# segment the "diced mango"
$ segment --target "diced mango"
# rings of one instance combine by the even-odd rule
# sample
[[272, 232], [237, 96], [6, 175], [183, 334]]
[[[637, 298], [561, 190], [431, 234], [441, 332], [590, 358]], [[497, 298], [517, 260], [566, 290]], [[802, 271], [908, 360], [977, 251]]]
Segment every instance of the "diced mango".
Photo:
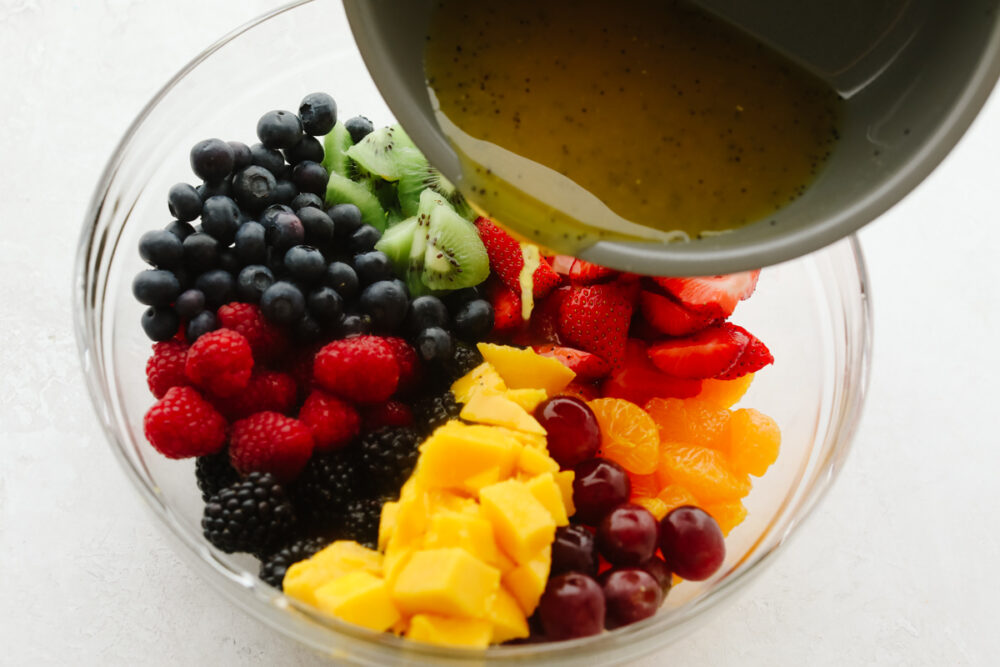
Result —
[[378, 536], [378, 549], [384, 551], [388, 543], [390, 536], [395, 528], [399, 510], [399, 502], [387, 502], [383, 504], [380, 517]]
[[479, 491], [484, 487], [494, 484], [501, 480], [500, 467], [494, 466], [482, 472], [472, 476], [463, 481], [459, 488], [463, 491], [473, 496], [478, 496]]
[[505, 397], [514, 402], [530, 413], [533, 413], [539, 404], [548, 398], [548, 394], [544, 389], [528, 388], [520, 389], [509, 389], [504, 393]]
[[507, 480], [484, 488], [480, 491], [479, 498], [484, 514], [492, 522], [498, 543], [516, 562], [523, 563], [534, 556], [539, 550], [553, 541], [556, 525], [551, 515], [544, 505], [537, 500], [525, 483], [514, 480]]
[[569, 523], [568, 517], [562, 499], [561, 491], [554, 479], [553, 473], [549, 472], [537, 476], [527, 482], [526, 485], [532, 494], [547, 510], [555, 522], [556, 526], [563, 526]]
[[532, 558], [513, 570], [503, 575], [502, 579], [503, 587], [507, 589], [516, 600], [526, 616], [531, 616], [536, 608], [547, 583], [551, 565], [551, 545], [548, 545]]
[[505, 428], [497, 425], [496, 430], [512, 437], [524, 446], [526, 446], [547, 451], [547, 440], [545, 435], [532, 433]]
[[521, 349], [514, 347], [479, 342], [477, 346], [486, 361], [490, 363], [510, 389], [543, 389], [550, 395], [554, 395], [567, 386], [575, 378], [575, 373], [555, 359], [539, 355], [530, 348]]
[[461, 488], [466, 480], [497, 466], [500, 479], [510, 476], [522, 445], [515, 438], [492, 427], [451, 422], [437, 429], [421, 446], [421, 453], [415, 474], [418, 479], [418, 484], [426, 488]]
[[525, 637], [529, 636], [530, 632], [525, 615], [516, 599], [505, 588], [500, 587], [494, 597], [486, 618], [492, 624], [492, 635], [491, 642], [496, 643], [501, 643], [512, 639]]
[[321, 550], [308, 559], [293, 564], [286, 572], [283, 582], [283, 589], [289, 596], [309, 604], [316, 604], [314, 593], [316, 589], [328, 582], [353, 571], [360, 570], [377, 575], [381, 573], [383, 556], [379, 552], [368, 549], [353, 541], [339, 540]]
[[471, 397], [461, 410], [460, 417], [467, 421], [483, 424], [501, 426], [520, 431], [542, 435], [546, 434], [545, 429], [529, 414], [521, 406], [502, 395], [492, 395], [478, 394]]
[[495, 368], [488, 362], [484, 362], [453, 383], [451, 387], [452, 392], [459, 403], [466, 403], [471, 397], [480, 393], [489, 394], [499, 394], [508, 390], [502, 378]]
[[432, 516], [424, 541], [424, 549], [435, 549], [453, 547], [461, 547], [478, 559], [490, 565], [495, 565], [498, 561], [498, 549], [494, 537], [492, 525], [483, 517], [448, 511], [441, 511]]
[[418, 544], [426, 529], [430, 510], [429, 498], [426, 492], [413, 491], [414, 492], [402, 495], [397, 508], [394, 529], [387, 542], [387, 548], [391, 547], [398, 548]]
[[409, 562], [413, 555], [419, 548], [412, 545], [403, 546], [394, 548], [390, 539], [390, 545], [385, 555], [383, 567], [383, 576], [387, 585], [391, 591], [399, 575]]
[[390, 596], [385, 583], [382, 579], [368, 572], [357, 570], [337, 578], [318, 588], [315, 592], [316, 607], [341, 619], [379, 632], [387, 630], [400, 619], [400, 615]]
[[406, 633], [406, 638], [432, 644], [451, 646], [479, 647], [484, 648], [488, 646], [493, 632], [493, 626], [489, 621], [474, 619], [449, 617], [430, 614], [416, 614], [410, 620], [409, 628]]
[[460, 547], [416, 551], [397, 577], [392, 588], [392, 596], [399, 609], [409, 614], [430, 613], [476, 618], [484, 617], [492, 598], [499, 586], [500, 576], [499, 570], [484, 563]]
[[575, 506], [573, 502], [573, 483], [575, 475], [573, 470], [568, 470], [555, 473], [554, 478], [561, 491], [564, 506], [569, 517], [575, 515]]
[[549, 472], [554, 473], [559, 471], [559, 464], [549, 456], [545, 450], [532, 447], [523, 447], [519, 454], [517, 462], [517, 469], [530, 475], [537, 475]]

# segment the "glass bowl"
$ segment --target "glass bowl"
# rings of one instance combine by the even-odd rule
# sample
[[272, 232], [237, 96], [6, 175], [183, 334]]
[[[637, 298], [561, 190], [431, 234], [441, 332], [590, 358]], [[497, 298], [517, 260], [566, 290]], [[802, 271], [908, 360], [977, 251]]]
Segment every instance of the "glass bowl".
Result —
[[749, 328], [772, 348], [777, 363], [759, 374], [742, 403], [772, 415], [784, 431], [781, 457], [745, 500], [750, 515], [727, 539], [727, 561], [710, 581], [677, 585], [657, 616], [610, 633], [562, 643], [496, 647], [478, 651], [427, 646], [368, 631], [309, 611], [256, 578], [257, 563], [247, 556], [222, 554], [207, 543], [199, 529], [202, 506], [191, 461], [169, 461], [155, 452], [142, 436], [142, 416], [153, 400], [145, 385], [144, 367], [151, 348], [138, 323], [143, 308], [130, 296], [131, 277], [144, 267], [136, 251], [139, 235], [169, 222], [165, 193], [174, 182], [191, 180], [187, 150], [206, 136], [253, 141], [257, 116], [272, 108], [295, 108], [303, 94], [323, 90], [335, 96], [342, 119], [362, 113], [380, 125], [392, 120], [354, 45], [338, 2], [299, 2], [268, 14], [223, 38], [192, 61], [155, 96], [129, 128], [99, 181], [80, 239], [75, 272], [74, 296], [76, 334], [90, 395], [111, 446], [126, 473], [184, 559], [238, 606], [277, 630], [333, 658], [365, 664], [474, 664], [527, 661], [549, 664], [608, 664], [629, 660], [662, 647], [689, 630], [759, 573], [823, 496], [842, 464], [858, 423], [868, 379], [871, 332], [867, 281], [861, 250], [853, 237], [806, 257], [764, 270], [756, 295], [738, 308], [732, 320]]

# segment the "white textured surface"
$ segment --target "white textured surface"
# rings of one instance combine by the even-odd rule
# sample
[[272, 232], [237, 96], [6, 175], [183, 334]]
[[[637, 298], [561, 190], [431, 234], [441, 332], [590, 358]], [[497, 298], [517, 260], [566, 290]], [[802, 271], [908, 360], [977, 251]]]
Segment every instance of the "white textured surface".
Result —
[[[0, 210], [0, 481], [0, 663], [15, 665], [321, 664], [320, 660], [233, 608], [186, 569], [157, 531], [102, 440], [79, 375], [70, 317], [71, 265], [80, 222], [103, 163], [131, 119], [162, 83], [213, 38], [274, 5], [274, 0], [94, 0], [0, 0], [0, 172], [4, 185]], [[792, 545], [741, 599], [706, 626], [643, 665], [987, 665], [1000, 660], [1000, 633], [996, 632], [997, 579], [1000, 448], [995, 410], [998, 403], [1000, 244], [1000, 102], [996, 96], [955, 153], [915, 194], [863, 233], [876, 303], [876, 351], [868, 409], [851, 458], [837, 485]]]

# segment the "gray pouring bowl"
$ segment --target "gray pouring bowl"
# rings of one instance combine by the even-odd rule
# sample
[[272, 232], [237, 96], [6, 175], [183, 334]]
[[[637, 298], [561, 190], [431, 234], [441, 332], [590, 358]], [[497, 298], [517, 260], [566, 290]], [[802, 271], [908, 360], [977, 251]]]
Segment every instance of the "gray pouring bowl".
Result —
[[[763, 267], [806, 254], [852, 233], [885, 212], [918, 185], [957, 143], [985, 102], [1000, 74], [1000, 0], [766, 0], [703, 0], [697, 4], [762, 40], [825, 80], [846, 99], [840, 139], [827, 164], [805, 194], [773, 214], [732, 232], [679, 243], [599, 241], [578, 254], [584, 260], [628, 271], [660, 275], [712, 275]], [[386, 103], [420, 149], [443, 174], [461, 187], [458, 158], [435, 121], [423, 71], [423, 50], [432, 0], [344, 0], [344, 7], [361, 54]]]

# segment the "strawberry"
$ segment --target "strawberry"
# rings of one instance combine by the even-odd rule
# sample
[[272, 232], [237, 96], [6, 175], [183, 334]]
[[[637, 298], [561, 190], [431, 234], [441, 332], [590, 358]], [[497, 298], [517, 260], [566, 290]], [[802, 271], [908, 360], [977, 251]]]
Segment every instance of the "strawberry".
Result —
[[[520, 274], [524, 266], [524, 258], [520, 243], [505, 231], [486, 218], [480, 216], [475, 223], [482, 241], [487, 251], [491, 270], [496, 274], [507, 288], [520, 294]], [[544, 258], [540, 258], [540, 264], [532, 275], [534, 298], [542, 298], [562, 282], [560, 278]]]
[[749, 344], [749, 338], [740, 328], [728, 323], [714, 325], [686, 337], [667, 340], [651, 345], [648, 351], [649, 356], [655, 366], [665, 373], [679, 378], [698, 379], [713, 378], [731, 369]]
[[586, 381], [603, 377], [610, 371], [610, 366], [605, 360], [594, 354], [572, 348], [549, 344], [532, 346], [535, 352], [542, 356], [552, 357], [575, 372], [578, 379]]
[[604, 359], [613, 367], [619, 364], [623, 356], [633, 308], [629, 287], [616, 283], [610, 283], [571, 288], [560, 305], [559, 314], [559, 332], [565, 344], [590, 352]]
[[626, 346], [624, 363], [621, 367], [613, 370], [601, 385], [601, 392], [604, 397], [621, 398], [643, 406], [650, 398], [687, 398], [697, 395], [701, 390], [701, 381], [677, 378], [664, 374], [653, 365], [648, 357], [646, 344], [640, 340], [629, 339]]
[[682, 305], [691, 310], [716, 319], [723, 319], [731, 315], [739, 301], [747, 299], [755, 291], [760, 270], [726, 275], [685, 278], [671, 278], [661, 277], [652, 279], [677, 299]]
[[602, 397], [598, 388], [595, 384], [588, 382], [583, 382], [579, 380], [574, 380], [558, 393], [559, 395], [576, 397], [585, 402], [588, 402]]
[[715, 320], [711, 316], [688, 309], [669, 297], [645, 289], [640, 292], [639, 301], [641, 312], [646, 321], [659, 332], [673, 336], [683, 336], [700, 330], [710, 325]]
[[569, 271], [569, 278], [572, 284], [579, 285], [585, 285], [605, 282], [616, 277], [619, 273], [613, 269], [590, 263], [579, 259], [575, 259]]
[[507, 334], [521, 327], [524, 323], [522, 316], [522, 303], [518, 293], [507, 288], [501, 281], [490, 281], [486, 287], [486, 295], [494, 309], [494, 334]]
[[748, 331], [736, 325], [730, 326], [746, 335], [749, 339], [748, 345], [732, 367], [723, 373], [717, 376], [718, 379], [725, 380], [735, 379], [747, 374], [756, 372], [765, 366], [773, 363], [774, 358], [764, 343]]
[[552, 292], [546, 297], [536, 303], [530, 318], [530, 326], [533, 343], [543, 343], [560, 344], [559, 331], [559, 312], [562, 302], [571, 290], [567, 287], [560, 287]]
[[576, 261], [576, 258], [568, 255], [554, 255], [545, 257], [555, 272], [561, 276], [568, 278], [573, 265]]

